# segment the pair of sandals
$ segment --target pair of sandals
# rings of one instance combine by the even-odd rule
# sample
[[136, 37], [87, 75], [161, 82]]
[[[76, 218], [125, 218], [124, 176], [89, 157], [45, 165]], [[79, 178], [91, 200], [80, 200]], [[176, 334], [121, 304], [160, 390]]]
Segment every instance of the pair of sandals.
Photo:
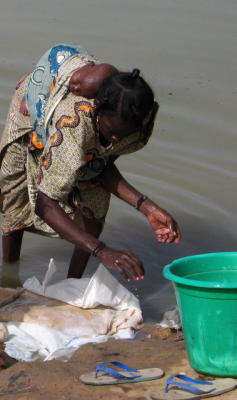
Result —
[[[183, 374], [179, 374], [169, 377], [166, 381], [165, 387], [163, 392], [157, 392], [152, 394], [150, 399], [157, 400], [197, 400], [209, 397], [216, 396], [235, 389], [237, 386], [237, 380], [231, 378], [217, 379], [211, 382], [195, 380]], [[83, 383], [91, 385], [105, 385], [131, 383], [147, 381], [161, 378], [164, 374], [162, 370], [158, 368], [141, 369], [137, 370], [117, 361], [99, 363], [95, 371], [80, 376], [80, 379]]]

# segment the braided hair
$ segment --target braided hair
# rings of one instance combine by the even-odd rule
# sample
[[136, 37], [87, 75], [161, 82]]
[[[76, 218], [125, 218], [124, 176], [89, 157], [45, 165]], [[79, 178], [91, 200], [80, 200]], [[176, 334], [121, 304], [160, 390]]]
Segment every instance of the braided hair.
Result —
[[116, 113], [123, 121], [133, 124], [137, 128], [142, 127], [143, 122], [147, 117], [148, 115], [156, 113], [159, 105], [154, 100], [154, 95], [152, 89], [140, 75], [139, 69], [135, 69], [131, 72], [119, 72], [104, 80], [97, 94], [97, 114], [112, 114]]

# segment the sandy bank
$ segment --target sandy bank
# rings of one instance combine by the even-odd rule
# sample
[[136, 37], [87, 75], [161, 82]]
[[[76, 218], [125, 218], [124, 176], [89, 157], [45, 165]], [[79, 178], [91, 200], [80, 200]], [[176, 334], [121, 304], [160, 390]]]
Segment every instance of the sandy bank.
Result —
[[[158, 330], [153, 327], [145, 326], [142, 331], [151, 334], [150, 338], [135, 340], [113, 340], [100, 344], [90, 344], [83, 346], [77, 351], [69, 362], [65, 363], [54, 361], [44, 363], [38, 362], [34, 363], [14, 362], [3, 354], [0, 358], [1, 375], [0, 384], [0, 399], [9, 400], [112, 400], [128, 399], [133, 400], [149, 400], [151, 392], [162, 390], [166, 379], [169, 375], [184, 372], [194, 377], [200, 377], [197, 372], [193, 371], [187, 361], [184, 341], [176, 341], [176, 333], [159, 336]], [[97, 387], [82, 384], [79, 379], [80, 374], [93, 370], [99, 362], [115, 360], [120, 361], [135, 368], [141, 368], [158, 367], [164, 370], [165, 376], [158, 380], [140, 383], [104, 386]], [[233, 391], [214, 398], [227, 400], [236, 399], [237, 392]]]

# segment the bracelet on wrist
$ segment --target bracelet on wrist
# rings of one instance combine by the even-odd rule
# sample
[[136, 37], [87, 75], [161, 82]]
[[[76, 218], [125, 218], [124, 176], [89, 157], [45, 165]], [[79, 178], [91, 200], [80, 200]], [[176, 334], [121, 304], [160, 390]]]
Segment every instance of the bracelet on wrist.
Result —
[[104, 249], [106, 246], [103, 242], [99, 242], [98, 244], [93, 250], [91, 254], [92, 255], [95, 257], [97, 257], [98, 252]]
[[135, 207], [139, 212], [139, 210], [143, 202], [148, 199], [148, 197], [144, 195], [141, 195], [137, 201]]

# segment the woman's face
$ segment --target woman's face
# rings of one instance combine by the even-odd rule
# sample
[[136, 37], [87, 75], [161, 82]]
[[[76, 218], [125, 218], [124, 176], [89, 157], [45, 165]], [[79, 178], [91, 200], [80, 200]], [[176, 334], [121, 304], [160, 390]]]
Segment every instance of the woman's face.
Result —
[[98, 128], [101, 135], [109, 142], [116, 143], [120, 141], [124, 138], [138, 131], [138, 128], [136, 127], [132, 124], [122, 120], [122, 119], [115, 114], [111, 115], [103, 115], [99, 116], [98, 121]]

